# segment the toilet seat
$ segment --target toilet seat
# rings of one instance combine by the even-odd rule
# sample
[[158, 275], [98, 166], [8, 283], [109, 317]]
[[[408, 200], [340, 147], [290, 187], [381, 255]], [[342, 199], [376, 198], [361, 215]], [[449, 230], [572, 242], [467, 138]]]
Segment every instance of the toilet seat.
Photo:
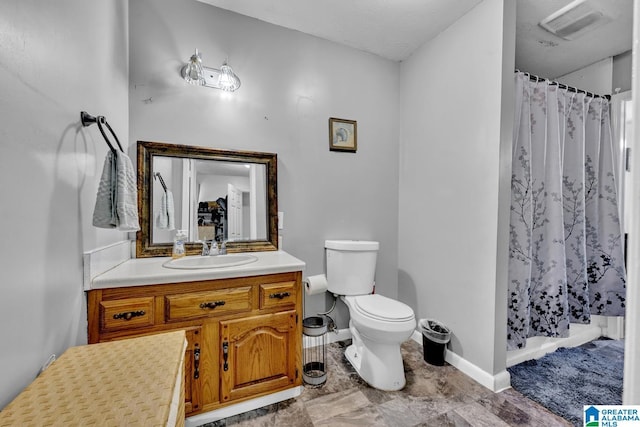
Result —
[[403, 303], [378, 294], [365, 295], [349, 297], [353, 302], [353, 308], [360, 313], [364, 317], [386, 322], [405, 322], [414, 319], [414, 312], [410, 307]]

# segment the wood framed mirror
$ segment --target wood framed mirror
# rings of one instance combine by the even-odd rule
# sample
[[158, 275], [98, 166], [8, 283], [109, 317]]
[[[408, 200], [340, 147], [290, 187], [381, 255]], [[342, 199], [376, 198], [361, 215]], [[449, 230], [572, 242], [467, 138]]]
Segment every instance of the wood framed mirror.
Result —
[[138, 205], [141, 229], [136, 234], [136, 254], [137, 258], [164, 256], [171, 256], [174, 236], [177, 230], [185, 230], [188, 236], [186, 245], [187, 255], [196, 255], [202, 252], [202, 241], [225, 241], [228, 253], [278, 250], [277, 221], [277, 155], [273, 153], [225, 150], [160, 142], [138, 141], [137, 145], [138, 183]]

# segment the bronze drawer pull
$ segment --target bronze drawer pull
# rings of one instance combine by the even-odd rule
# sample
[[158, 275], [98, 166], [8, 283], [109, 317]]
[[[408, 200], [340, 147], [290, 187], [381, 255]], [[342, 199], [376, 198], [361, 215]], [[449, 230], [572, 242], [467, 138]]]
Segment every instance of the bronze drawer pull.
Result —
[[201, 309], [215, 309], [216, 307], [225, 305], [225, 301], [223, 300], [219, 300], [221, 301], [205, 302], [201, 303], [200, 306]]
[[281, 300], [286, 297], [288, 297], [292, 294], [289, 292], [281, 292], [277, 293], [274, 293], [269, 295], [269, 298], [273, 298], [272, 299], [276, 298]]
[[139, 311], [134, 311], [117, 313], [113, 315], [113, 319], [122, 319], [127, 321], [130, 320], [135, 317], [143, 316], [146, 314], [144, 310], [137, 310]]

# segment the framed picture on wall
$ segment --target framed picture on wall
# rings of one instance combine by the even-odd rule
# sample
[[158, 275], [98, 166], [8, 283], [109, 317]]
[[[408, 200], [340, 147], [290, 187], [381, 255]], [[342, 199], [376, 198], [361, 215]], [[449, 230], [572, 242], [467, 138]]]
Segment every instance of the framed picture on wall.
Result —
[[349, 120], [336, 118], [329, 118], [329, 145], [331, 151], [337, 151], [356, 152], [357, 148], [357, 122], [353, 120]]

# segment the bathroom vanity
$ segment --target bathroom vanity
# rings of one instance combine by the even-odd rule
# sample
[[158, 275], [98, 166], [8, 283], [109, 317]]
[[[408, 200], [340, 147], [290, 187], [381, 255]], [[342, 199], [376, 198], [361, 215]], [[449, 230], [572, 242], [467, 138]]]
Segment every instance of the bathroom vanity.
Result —
[[[217, 268], [191, 269], [173, 269], [162, 266], [171, 259], [167, 257], [132, 259], [94, 278], [88, 293], [88, 330], [90, 344], [177, 330], [185, 330], [188, 342], [185, 360], [185, 413], [196, 425], [276, 402], [268, 397], [277, 395], [281, 401], [301, 393], [302, 288], [301, 281], [305, 263], [282, 251], [252, 252], [258, 260], [246, 265]], [[244, 401], [245, 405], [234, 412], [232, 406]], [[210, 412], [227, 408], [220, 416]]]
[[[302, 392], [302, 296], [301, 279], [305, 263], [278, 249], [277, 155], [273, 153], [223, 150], [205, 147], [145, 141], [137, 141], [138, 193], [140, 228], [136, 236], [136, 258], [127, 260], [95, 277], [85, 272], [85, 277], [91, 277], [88, 289], [88, 343], [112, 341], [176, 330], [185, 331], [188, 342], [185, 359], [185, 409], [187, 426], [196, 426], [297, 396]], [[171, 261], [172, 243], [176, 230], [166, 225], [172, 221], [158, 221], [158, 213], [174, 218], [176, 227], [185, 230], [187, 257]], [[225, 243], [228, 255], [202, 256], [203, 242], [213, 237]], [[167, 208], [173, 199], [173, 211]], [[107, 254], [98, 259], [111, 259]]]

